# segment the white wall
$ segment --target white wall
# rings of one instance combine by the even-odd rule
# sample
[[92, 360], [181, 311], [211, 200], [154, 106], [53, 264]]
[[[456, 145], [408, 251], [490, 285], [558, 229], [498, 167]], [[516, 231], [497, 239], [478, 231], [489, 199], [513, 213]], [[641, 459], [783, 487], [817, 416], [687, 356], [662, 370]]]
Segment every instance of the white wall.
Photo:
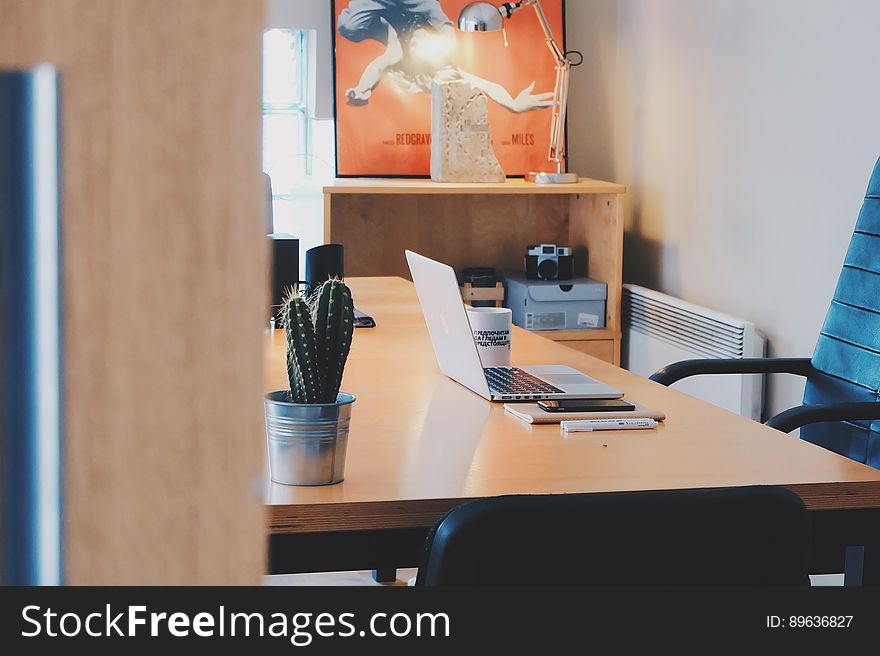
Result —
[[314, 119], [333, 119], [332, 92], [332, 31], [331, 4], [330, 0], [267, 0], [266, 19], [266, 28], [289, 28], [316, 30], [316, 75], [315, 106]]
[[618, 34], [618, 0], [567, 0], [566, 5], [566, 49], [579, 50], [584, 56], [584, 64], [572, 69], [569, 97], [568, 122], [569, 168], [582, 176], [611, 180], [616, 174], [614, 163], [614, 133], [615, 129]]
[[[875, 0], [599, 0], [568, 0], [568, 47], [588, 50], [596, 58], [575, 72], [570, 113], [572, 164], [583, 174], [612, 178], [629, 186], [624, 279], [752, 320], [768, 335], [772, 356], [810, 356], [828, 305], [873, 164], [880, 153], [880, 84], [876, 84], [880, 22], [880, 3]], [[770, 382], [769, 413], [799, 403], [803, 382], [785, 376]], [[596, 132], [610, 129], [613, 139]]]

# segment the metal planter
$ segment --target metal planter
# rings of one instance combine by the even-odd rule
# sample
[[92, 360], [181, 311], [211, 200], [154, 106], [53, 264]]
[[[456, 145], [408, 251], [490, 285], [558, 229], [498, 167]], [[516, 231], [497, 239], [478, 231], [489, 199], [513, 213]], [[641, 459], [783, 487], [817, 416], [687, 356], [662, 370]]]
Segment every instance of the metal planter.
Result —
[[336, 403], [322, 404], [298, 404], [287, 401], [288, 391], [282, 390], [266, 394], [264, 403], [270, 474], [271, 481], [288, 485], [313, 486], [334, 484], [343, 481], [351, 411], [355, 398], [352, 394], [339, 392]]

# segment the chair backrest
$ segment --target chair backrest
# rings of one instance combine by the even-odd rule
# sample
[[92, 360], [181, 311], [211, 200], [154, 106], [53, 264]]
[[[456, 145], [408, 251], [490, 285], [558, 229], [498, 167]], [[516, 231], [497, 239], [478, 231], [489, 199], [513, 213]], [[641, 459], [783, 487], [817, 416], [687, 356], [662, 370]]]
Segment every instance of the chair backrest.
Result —
[[[880, 160], [877, 161], [847, 253], [836, 290], [811, 362], [817, 373], [810, 377], [805, 388], [804, 404], [824, 404], [844, 402], [880, 401]], [[800, 434], [802, 438], [858, 461], [880, 468], [880, 421], [821, 423], [803, 427]]]
[[428, 536], [416, 584], [420, 585], [808, 585], [807, 568], [811, 537], [811, 522], [798, 495], [779, 487], [745, 487], [705, 490], [494, 497], [466, 503], [448, 512]]

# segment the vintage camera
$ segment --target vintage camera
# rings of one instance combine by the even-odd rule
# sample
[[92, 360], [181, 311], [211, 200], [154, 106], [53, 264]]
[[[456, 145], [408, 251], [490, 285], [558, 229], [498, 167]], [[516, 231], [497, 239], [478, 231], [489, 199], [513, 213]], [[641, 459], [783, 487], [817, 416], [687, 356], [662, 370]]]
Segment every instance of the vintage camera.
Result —
[[527, 279], [536, 280], [570, 280], [573, 276], [573, 260], [570, 248], [553, 244], [528, 245], [525, 256], [525, 274]]

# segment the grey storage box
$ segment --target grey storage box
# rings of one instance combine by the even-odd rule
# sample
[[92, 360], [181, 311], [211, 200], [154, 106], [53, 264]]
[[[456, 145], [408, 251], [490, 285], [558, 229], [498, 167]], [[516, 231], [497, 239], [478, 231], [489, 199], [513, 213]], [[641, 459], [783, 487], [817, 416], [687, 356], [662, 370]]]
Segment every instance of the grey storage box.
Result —
[[504, 305], [512, 310], [512, 320], [515, 325], [530, 330], [564, 330], [598, 328], [605, 328], [607, 284], [587, 278], [555, 281], [527, 280], [523, 273], [505, 274], [506, 299]]

